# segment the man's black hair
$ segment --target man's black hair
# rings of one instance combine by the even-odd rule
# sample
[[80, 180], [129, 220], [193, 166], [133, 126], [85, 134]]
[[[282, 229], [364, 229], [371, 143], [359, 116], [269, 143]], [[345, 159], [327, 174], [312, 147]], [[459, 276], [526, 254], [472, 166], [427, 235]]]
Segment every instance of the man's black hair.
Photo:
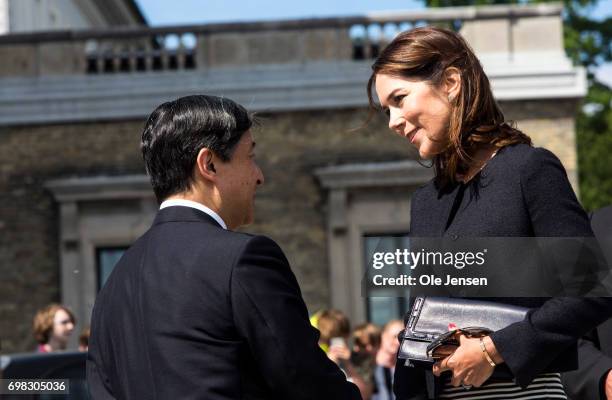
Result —
[[189, 189], [192, 183], [197, 155], [202, 148], [207, 148], [224, 161], [229, 161], [237, 144], [243, 135], [253, 124], [252, 118], [245, 108], [229, 99], [205, 95], [194, 95], [179, 98], [162, 104], [155, 109], [146, 122], [141, 139], [141, 148], [146, 170], [149, 175], [156, 196], [159, 202], [172, 195]]

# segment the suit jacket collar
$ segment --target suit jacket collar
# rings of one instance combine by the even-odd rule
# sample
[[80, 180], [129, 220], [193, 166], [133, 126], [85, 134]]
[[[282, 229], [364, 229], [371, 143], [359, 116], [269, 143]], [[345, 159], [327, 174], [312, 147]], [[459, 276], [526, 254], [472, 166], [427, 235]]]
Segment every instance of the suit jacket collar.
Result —
[[171, 206], [159, 210], [154, 220], [153, 225], [169, 222], [201, 222], [211, 224], [222, 229], [224, 228], [211, 216], [202, 211], [191, 207], [179, 206]]

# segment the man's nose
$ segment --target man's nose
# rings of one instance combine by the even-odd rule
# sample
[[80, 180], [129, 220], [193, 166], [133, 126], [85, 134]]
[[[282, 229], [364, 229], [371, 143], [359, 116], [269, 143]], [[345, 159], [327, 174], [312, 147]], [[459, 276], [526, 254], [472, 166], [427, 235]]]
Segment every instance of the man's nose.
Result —
[[258, 167], [258, 174], [257, 181], [257, 185], [262, 185], [265, 181], [263, 173], [261, 169], [261, 168]]

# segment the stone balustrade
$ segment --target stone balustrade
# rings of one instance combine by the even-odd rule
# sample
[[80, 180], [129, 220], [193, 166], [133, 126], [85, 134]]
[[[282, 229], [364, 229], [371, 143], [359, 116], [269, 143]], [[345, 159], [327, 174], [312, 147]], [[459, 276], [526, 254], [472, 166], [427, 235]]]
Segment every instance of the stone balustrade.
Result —
[[217, 67], [280, 64], [300, 64], [312, 62], [355, 61], [372, 59], [399, 32], [413, 27], [431, 24], [459, 30], [481, 56], [486, 53], [512, 61], [514, 55], [563, 53], [562, 39], [561, 4], [550, 4], [446, 8], [417, 11], [378, 13], [352, 17], [210, 24], [193, 26], [62, 31], [0, 36], [0, 77], [25, 77], [65, 75], [123, 74], [186, 70], [200, 70]]

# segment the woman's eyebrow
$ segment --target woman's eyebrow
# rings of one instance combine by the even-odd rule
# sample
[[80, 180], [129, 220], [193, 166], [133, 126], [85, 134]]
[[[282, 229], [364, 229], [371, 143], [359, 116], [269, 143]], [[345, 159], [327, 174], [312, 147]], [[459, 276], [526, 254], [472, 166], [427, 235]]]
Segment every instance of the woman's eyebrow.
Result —
[[390, 102], [395, 95], [398, 91], [402, 90], [402, 88], [396, 88], [387, 96], [386, 101], [386, 102]]

